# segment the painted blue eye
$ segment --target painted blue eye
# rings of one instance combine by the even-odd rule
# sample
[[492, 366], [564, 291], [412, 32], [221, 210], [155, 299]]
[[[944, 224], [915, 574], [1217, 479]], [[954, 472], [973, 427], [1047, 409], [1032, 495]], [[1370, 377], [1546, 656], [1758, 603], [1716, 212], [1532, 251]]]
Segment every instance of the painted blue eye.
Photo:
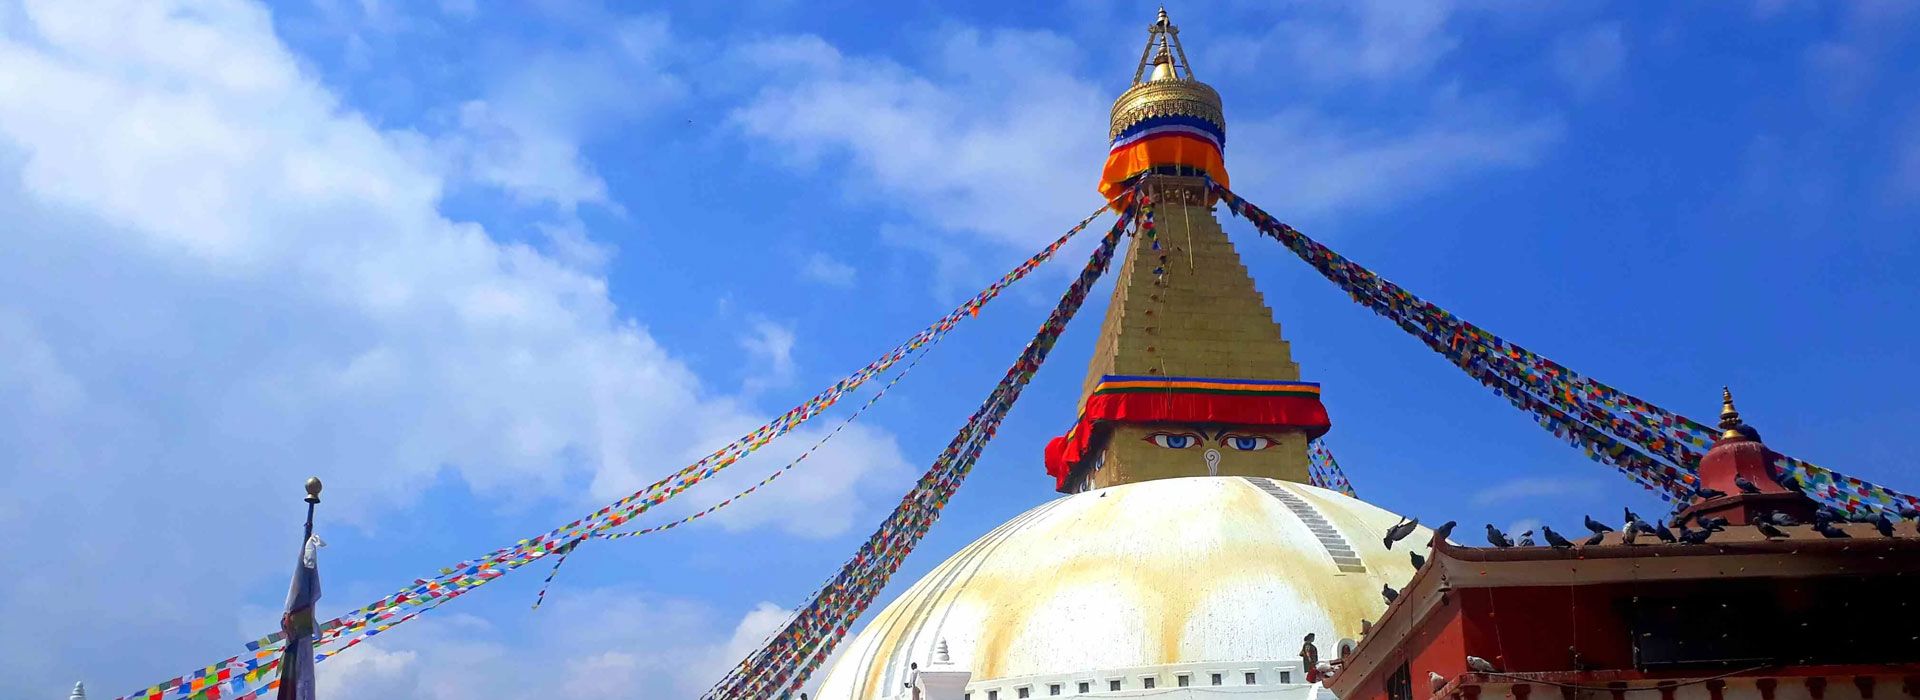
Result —
[[1228, 444], [1234, 449], [1242, 451], [1252, 451], [1264, 449], [1272, 445], [1271, 439], [1261, 436], [1242, 436], [1236, 435], [1227, 437]]
[[1198, 440], [1197, 436], [1190, 434], [1155, 433], [1148, 437], [1149, 441], [1161, 447], [1171, 449], [1185, 449], [1198, 445]]

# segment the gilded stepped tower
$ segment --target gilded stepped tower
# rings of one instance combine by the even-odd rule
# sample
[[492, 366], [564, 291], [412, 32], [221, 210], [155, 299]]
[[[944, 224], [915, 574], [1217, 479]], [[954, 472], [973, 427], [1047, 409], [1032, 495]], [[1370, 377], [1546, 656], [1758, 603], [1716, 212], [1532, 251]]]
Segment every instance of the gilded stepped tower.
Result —
[[[1155, 204], [1157, 238], [1135, 237], [1122, 266], [1083, 387], [1081, 409], [1105, 377], [1222, 379], [1298, 381], [1301, 375], [1281, 330], [1209, 206], [1175, 201]], [[1256, 476], [1308, 483], [1307, 429], [1282, 426], [1187, 426], [1164, 422], [1107, 424], [1077, 483], [1066, 484], [1069, 492], [1164, 477], [1206, 475]], [[1192, 438], [1196, 455], [1186, 461], [1169, 461], [1152, 436], [1171, 432]], [[1222, 434], [1262, 438], [1267, 444], [1260, 450], [1236, 450], [1214, 438]], [[1166, 188], [1157, 199], [1164, 201], [1187, 194], [1181, 189]], [[1207, 460], [1205, 449], [1214, 449], [1219, 459]]]
[[[1306, 442], [1329, 428], [1317, 385], [1304, 383], [1278, 326], [1211, 210], [1204, 179], [1226, 180], [1220, 98], [1187, 68], [1177, 31], [1163, 11], [1153, 26], [1133, 86], [1116, 102], [1102, 192], [1113, 198], [1128, 197], [1137, 181], [1152, 201], [1153, 224], [1130, 241], [1070, 430], [1047, 447], [1046, 466], [1063, 495], [1015, 517], [954, 554], [881, 610], [845, 645], [817, 691], [823, 700], [1014, 700], [1059, 696], [1186, 697], [1195, 692], [1225, 692], [1250, 700], [1324, 697], [1298, 656], [1304, 635], [1314, 633], [1327, 658], [1385, 609], [1381, 586], [1402, 587], [1414, 572], [1407, 556], [1380, 543], [1400, 517], [1358, 500], [1307, 484]], [[1431, 535], [1422, 528], [1408, 539], [1422, 543]]]

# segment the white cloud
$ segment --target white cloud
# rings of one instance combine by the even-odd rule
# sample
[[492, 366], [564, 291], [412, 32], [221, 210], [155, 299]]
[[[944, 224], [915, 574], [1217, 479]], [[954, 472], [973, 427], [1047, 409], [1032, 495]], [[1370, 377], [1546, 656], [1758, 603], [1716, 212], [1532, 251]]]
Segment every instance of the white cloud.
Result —
[[1399, 81], [1424, 76], [1459, 45], [1460, 39], [1447, 30], [1457, 8], [1451, 1], [1407, 3], [1390, 0], [1364, 0], [1360, 2], [1294, 5], [1286, 18], [1258, 37], [1224, 37], [1193, 48], [1221, 61], [1220, 69], [1249, 74], [1267, 73], [1284, 64], [1310, 80], [1322, 83]]
[[581, 204], [611, 205], [604, 182], [581, 152], [584, 142], [684, 98], [687, 90], [681, 79], [666, 70], [666, 48], [671, 39], [669, 21], [660, 15], [606, 20], [609, 26], [596, 30], [589, 45], [573, 50], [516, 49], [511, 61], [488, 73], [493, 81], [483, 96], [460, 105], [454, 118], [456, 129], [442, 136], [439, 145], [461, 164], [470, 179], [506, 190], [525, 201], [550, 203], [569, 210]]
[[750, 322], [747, 333], [738, 339], [752, 364], [748, 370], [743, 393], [751, 394], [770, 388], [785, 385], [792, 380], [795, 369], [795, 363], [792, 355], [797, 338], [791, 327], [763, 318], [756, 318]]
[[455, 615], [433, 627], [412, 627], [398, 630], [317, 666], [321, 696], [349, 700], [492, 698], [579, 697], [696, 697], [789, 618], [789, 612], [771, 603], [760, 603], [731, 625], [709, 606], [698, 601], [660, 597], [623, 589], [571, 591], [538, 611], [524, 630], [500, 628], [472, 617]]
[[803, 278], [831, 287], [849, 288], [854, 285], [857, 272], [854, 267], [827, 254], [819, 252], [815, 252], [806, 256], [801, 268], [801, 274]]
[[1510, 480], [1491, 486], [1476, 493], [1472, 500], [1475, 506], [1485, 506], [1501, 503], [1565, 495], [1593, 489], [1597, 484], [1593, 480], [1549, 477], [1529, 477]]
[[[816, 36], [786, 37], [738, 47], [734, 60], [768, 75], [769, 84], [731, 117], [747, 136], [774, 143], [794, 167], [814, 167], [824, 158], [845, 157], [879, 191], [901, 199], [900, 210], [920, 219], [918, 227], [890, 227], [889, 242], [931, 252], [945, 270], [965, 265], [953, 258], [970, 249], [965, 234], [1030, 248], [1056, 234], [1060, 223], [1077, 220], [1096, 199], [1092, 195], [1095, 170], [1104, 158], [1104, 130], [1111, 98], [1097, 81], [1080, 76], [1072, 43], [1053, 34], [962, 29], [948, 32], [937, 41], [931, 63], [920, 70], [882, 59], [848, 56]], [[1363, 128], [1305, 106], [1229, 123], [1228, 163], [1237, 189], [1267, 207], [1315, 213], [1383, 204], [1445, 186], [1461, 176], [1485, 170], [1528, 166], [1559, 137], [1560, 123], [1550, 116], [1514, 116], [1515, 110], [1444, 86], [1404, 118], [1405, 130]], [[1383, 77], [1424, 69], [1449, 50], [1454, 40], [1443, 31], [1447, 11], [1426, 7], [1397, 18], [1390, 7], [1370, 5], [1355, 18], [1340, 12], [1314, 21], [1360, 23], [1340, 35], [1382, 45], [1357, 56], [1342, 52], [1349, 74]], [[1287, 46], [1296, 38], [1278, 33], [1256, 44], [1264, 51]], [[1423, 48], [1392, 48], [1393, 37], [1419, 37]]]
[[1555, 72], [1578, 96], [1590, 95], [1612, 83], [1617, 79], [1624, 65], [1627, 49], [1621, 25], [1617, 23], [1601, 23], [1577, 32], [1567, 34], [1556, 40], [1552, 53], [1552, 64]]
[[[385, 512], [412, 504], [425, 487], [451, 474], [486, 500], [559, 500], [591, 507], [575, 484], [590, 482], [593, 499], [624, 493], [761, 422], [759, 411], [709, 387], [631, 317], [650, 310], [615, 308], [584, 233], [550, 255], [440, 214], [440, 193], [459, 176], [420, 133], [377, 128], [321, 86], [276, 39], [268, 12], [248, 2], [46, 1], [0, 7], [0, 204], [8, 249], [0, 266], [0, 446], [0, 489], [21, 495], [0, 508], [0, 532], [15, 541], [60, 532], [44, 546], [5, 548], [0, 569], [35, 574], [0, 578], [0, 655], [25, 687], [68, 687], [78, 667], [104, 649], [120, 649], [96, 687], [136, 686], [232, 648], [232, 629], [205, 614], [245, 599], [259, 581], [284, 575], [284, 527], [307, 474], [326, 478], [328, 522], [375, 527]], [[906, 468], [889, 434], [851, 428], [785, 492], [750, 500], [714, 521], [729, 528], [769, 526], [816, 536], [849, 528], [879, 476]], [[484, 662], [500, 652], [475, 645], [345, 665], [376, 686], [456, 652]], [[592, 116], [568, 124], [569, 110], [515, 112], [513, 99], [489, 99], [489, 117], [513, 128], [553, 115], [560, 127], [592, 129]], [[562, 205], [598, 196], [578, 178], [503, 183]], [[787, 457], [821, 434], [817, 428], [775, 444]], [[759, 477], [727, 473], [712, 489]]]
[[808, 169], [827, 157], [851, 159], [861, 180], [884, 196], [904, 198], [903, 209], [927, 225], [921, 234], [938, 238], [976, 235], [1024, 249], [1050, 239], [1099, 204], [1094, 182], [1104, 154], [1103, 132], [1108, 96], [1072, 73], [1078, 51], [1068, 40], [1047, 32], [954, 30], [943, 33], [931, 49], [930, 66], [922, 72], [885, 59], [847, 56], [815, 35], [777, 38], [737, 47], [732, 60], [766, 78], [766, 86], [730, 116], [732, 123], [748, 136], [778, 145], [791, 165]]
[[1228, 165], [1237, 190], [1270, 211], [1312, 216], [1349, 208], [1378, 206], [1448, 186], [1455, 180], [1480, 171], [1528, 167], [1559, 137], [1561, 128], [1556, 118], [1515, 119], [1492, 109], [1443, 99], [1421, 123], [1404, 131], [1361, 130], [1305, 109], [1285, 110], [1270, 118], [1237, 125]]

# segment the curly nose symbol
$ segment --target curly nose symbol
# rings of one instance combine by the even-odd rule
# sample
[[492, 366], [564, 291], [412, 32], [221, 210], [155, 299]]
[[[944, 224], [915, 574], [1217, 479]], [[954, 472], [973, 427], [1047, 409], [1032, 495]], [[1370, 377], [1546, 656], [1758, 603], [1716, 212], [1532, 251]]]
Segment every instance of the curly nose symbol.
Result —
[[1215, 449], [1210, 448], [1204, 451], [1203, 456], [1208, 468], [1208, 472], [1209, 476], [1217, 476], [1218, 467], [1221, 459], [1221, 453]]

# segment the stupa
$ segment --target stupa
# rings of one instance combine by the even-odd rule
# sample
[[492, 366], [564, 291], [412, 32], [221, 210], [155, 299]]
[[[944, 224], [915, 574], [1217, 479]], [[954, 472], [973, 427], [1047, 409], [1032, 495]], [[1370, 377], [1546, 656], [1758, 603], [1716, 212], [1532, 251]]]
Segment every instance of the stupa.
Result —
[[1077, 416], [1046, 451], [1047, 472], [1062, 496], [1017, 516], [948, 558], [871, 619], [828, 671], [817, 695], [824, 700], [994, 700], [1089, 695], [1134, 697], [1220, 691], [1247, 698], [1307, 698], [1323, 692], [1301, 665], [1302, 638], [1313, 632], [1330, 659], [1385, 609], [1382, 585], [1401, 586], [1415, 574], [1406, 546], [1424, 547], [1431, 534], [1421, 527], [1392, 552], [1382, 539], [1401, 517], [1356, 499], [1308, 484], [1308, 442], [1331, 427], [1315, 384], [1304, 382], [1287, 340], [1212, 211], [1205, 179], [1224, 180], [1225, 122], [1219, 93], [1193, 76], [1175, 27], [1162, 9], [1152, 26], [1132, 85], [1114, 104], [1110, 134], [1113, 145], [1100, 189], [1112, 199], [1128, 197], [1137, 181], [1152, 203], [1155, 227], [1130, 240], [1085, 381]]

